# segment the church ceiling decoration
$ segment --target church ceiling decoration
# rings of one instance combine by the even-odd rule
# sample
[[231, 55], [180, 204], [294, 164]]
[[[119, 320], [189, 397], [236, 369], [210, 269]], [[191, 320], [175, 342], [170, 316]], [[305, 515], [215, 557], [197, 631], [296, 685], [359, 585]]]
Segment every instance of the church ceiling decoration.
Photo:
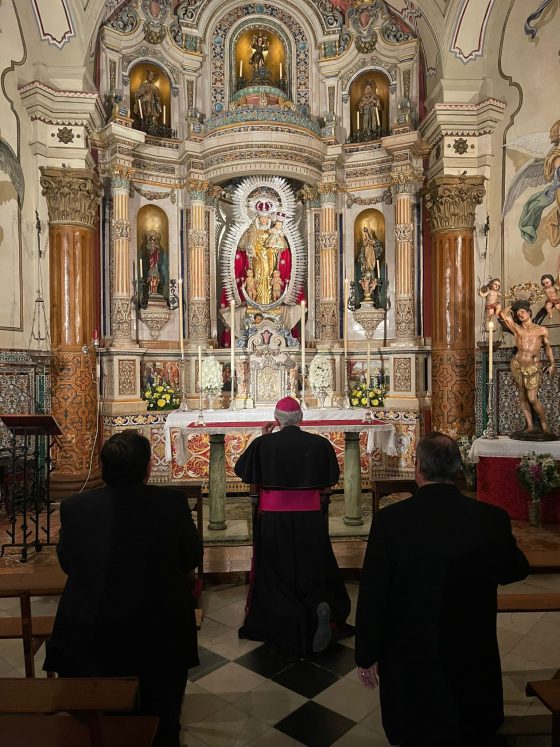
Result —
[[525, 21], [524, 26], [524, 30], [526, 35], [532, 40], [537, 36], [537, 30], [532, 24], [539, 20], [543, 13], [553, 0], [542, 0], [538, 7], [535, 11], [530, 14]]
[[483, 55], [484, 41], [488, 22], [495, 0], [464, 0], [456, 25], [451, 46], [451, 52], [465, 64]]
[[75, 31], [70, 12], [66, 0], [32, 0], [32, 7], [39, 29], [42, 40], [46, 41], [50, 44], [61, 48], [75, 36]]

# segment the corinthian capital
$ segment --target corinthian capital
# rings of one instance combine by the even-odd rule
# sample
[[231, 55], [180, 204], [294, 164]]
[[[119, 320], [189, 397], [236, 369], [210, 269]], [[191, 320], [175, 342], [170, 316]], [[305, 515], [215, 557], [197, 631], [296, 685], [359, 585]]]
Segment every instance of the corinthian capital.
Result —
[[48, 208], [50, 224], [79, 225], [94, 229], [98, 213], [98, 207], [103, 191], [101, 182], [97, 173], [89, 169], [80, 169], [40, 167], [41, 175], [40, 182], [42, 189], [42, 194], [46, 197]]
[[188, 179], [186, 188], [192, 201], [193, 200], [205, 201], [206, 197], [209, 187], [209, 182], [201, 179]]
[[481, 204], [485, 193], [483, 177], [475, 176], [440, 176], [431, 181], [423, 192], [430, 222], [432, 232], [459, 229], [474, 229], [475, 210], [477, 205]]
[[408, 194], [412, 194], [415, 192], [416, 184], [422, 182], [422, 175], [415, 171], [409, 169], [409, 170], [391, 173], [391, 179], [395, 187], [397, 193]]
[[321, 204], [328, 203], [335, 204], [338, 191], [338, 186], [337, 182], [326, 182], [324, 183], [320, 183], [317, 188], [319, 193]]

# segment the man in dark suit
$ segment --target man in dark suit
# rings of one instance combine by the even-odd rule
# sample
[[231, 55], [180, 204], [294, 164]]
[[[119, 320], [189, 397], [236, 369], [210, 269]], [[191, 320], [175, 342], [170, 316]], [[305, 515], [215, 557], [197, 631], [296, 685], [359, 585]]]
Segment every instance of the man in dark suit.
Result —
[[506, 511], [462, 495], [452, 482], [462, 466], [458, 445], [448, 436], [435, 432], [419, 441], [416, 454], [417, 492], [410, 498], [376, 512], [361, 575], [356, 621], [356, 659], [362, 684], [372, 688], [379, 684], [384, 729], [391, 744], [432, 747], [444, 746], [479, 747], [496, 744], [494, 733], [503, 722], [503, 699], [499, 652], [496, 633], [497, 586], [526, 578], [530, 566], [516, 544]]
[[154, 744], [160, 747], [179, 747], [180, 711], [189, 668], [198, 664], [196, 625], [191, 587], [191, 571], [198, 565], [202, 552], [202, 546], [184, 495], [178, 490], [147, 485], [151, 464], [150, 442], [136, 431], [125, 431], [112, 437], [104, 444], [101, 454], [102, 474], [106, 487], [72, 495], [60, 503], [61, 529], [57, 550], [60, 564], [69, 577], [58, 608], [52, 639], [48, 643], [44, 668], [64, 676], [138, 676], [140, 680], [140, 712], [159, 716], [159, 728]]
[[259, 511], [254, 530], [253, 570], [244, 623], [239, 632], [240, 637], [267, 641], [288, 658], [294, 659], [325, 650], [330, 643], [334, 626], [342, 636], [354, 631], [345, 622], [350, 610], [350, 601], [332, 549], [327, 526], [320, 504], [320, 488], [335, 484], [339, 477], [339, 467], [332, 444], [325, 437], [303, 431], [300, 427], [303, 414], [298, 402], [290, 396], [278, 401], [275, 410], [275, 420], [262, 428], [264, 434], [252, 441], [235, 465], [236, 474], [247, 484], [257, 484], [260, 489]]

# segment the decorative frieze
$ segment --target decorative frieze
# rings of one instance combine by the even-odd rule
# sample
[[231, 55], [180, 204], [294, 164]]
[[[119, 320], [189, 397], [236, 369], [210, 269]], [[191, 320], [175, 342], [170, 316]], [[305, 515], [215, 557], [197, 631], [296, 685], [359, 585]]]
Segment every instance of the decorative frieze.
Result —
[[337, 302], [321, 301], [319, 308], [320, 312], [319, 327], [319, 339], [325, 341], [338, 339], [339, 335], [338, 322], [338, 313]]
[[131, 336], [131, 301], [127, 298], [111, 298], [111, 334], [115, 340], [130, 340]]
[[395, 357], [393, 363], [394, 380], [393, 385], [393, 390], [399, 392], [408, 392], [412, 391], [412, 362], [410, 358], [401, 358]]
[[130, 240], [131, 232], [131, 224], [129, 220], [115, 219], [111, 219], [111, 229], [113, 233], [113, 237], [116, 239], [121, 239]]
[[50, 224], [78, 225], [93, 229], [95, 227], [98, 214], [98, 206], [103, 193], [102, 185], [97, 173], [89, 169], [75, 169], [40, 167], [41, 175], [40, 181], [43, 196], [47, 199]]
[[136, 369], [137, 365], [135, 359], [121, 359], [118, 360], [118, 392], [119, 396], [129, 396], [131, 397], [138, 396], [136, 385]]
[[190, 228], [188, 231], [188, 243], [191, 248], [198, 248], [204, 250], [208, 242], [208, 236], [207, 231], [199, 229]]
[[412, 241], [414, 234], [414, 223], [401, 223], [395, 225], [395, 239], [397, 242], [408, 241]]
[[397, 298], [396, 303], [396, 309], [395, 313], [397, 337], [410, 337], [414, 336], [415, 329], [414, 320], [414, 306], [412, 298]]
[[191, 301], [189, 305], [189, 327], [190, 339], [197, 341], [207, 341], [209, 337], [209, 325], [210, 321], [208, 304], [205, 299], [204, 301]]
[[319, 235], [319, 243], [321, 251], [325, 251], [336, 250], [338, 237], [338, 232], [324, 232]]

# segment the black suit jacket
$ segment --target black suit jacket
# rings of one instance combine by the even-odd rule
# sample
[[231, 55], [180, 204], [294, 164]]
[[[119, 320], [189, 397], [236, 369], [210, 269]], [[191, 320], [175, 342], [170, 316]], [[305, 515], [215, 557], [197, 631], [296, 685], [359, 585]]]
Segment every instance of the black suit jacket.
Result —
[[198, 663], [191, 571], [197, 566], [202, 553], [202, 546], [183, 493], [175, 489], [139, 484], [120, 488], [106, 487], [74, 495], [61, 503], [61, 533], [57, 549], [60, 564], [69, 577], [59, 605], [52, 638], [48, 645], [45, 669], [82, 676], [141, 674], [145, 671], [177, 671]]
[[265, 488], [295, 489], [320, 488], [333, 485], [338, 481], [340, 472], [334, 448], [327, 439], [319, 435], [307, 432], [296, 426], [287, 426], [275, 432], [258, 437], [252, 441], [236, 463], [235, 472], [246, 484], [256, 484]]
[[496, 632], [497, 586], [525, 578], [530, 570], [526, 558], [516, 545], [508, 515], [502, 509], [464, 496], [452, 485], [439, 483], [422, 486], [412, 498], [376, 512], [369, 539], [361, 577], [356, 619], [356, 660], [359, 666], [368, 667], [379, 661], [382, 714], [384, 727], [391, 744], [422, 739], [429, 743], [451, 740], [470, 735], [476, 745], [476, 734], [494, 731], [504, 721], [500, 663]]

